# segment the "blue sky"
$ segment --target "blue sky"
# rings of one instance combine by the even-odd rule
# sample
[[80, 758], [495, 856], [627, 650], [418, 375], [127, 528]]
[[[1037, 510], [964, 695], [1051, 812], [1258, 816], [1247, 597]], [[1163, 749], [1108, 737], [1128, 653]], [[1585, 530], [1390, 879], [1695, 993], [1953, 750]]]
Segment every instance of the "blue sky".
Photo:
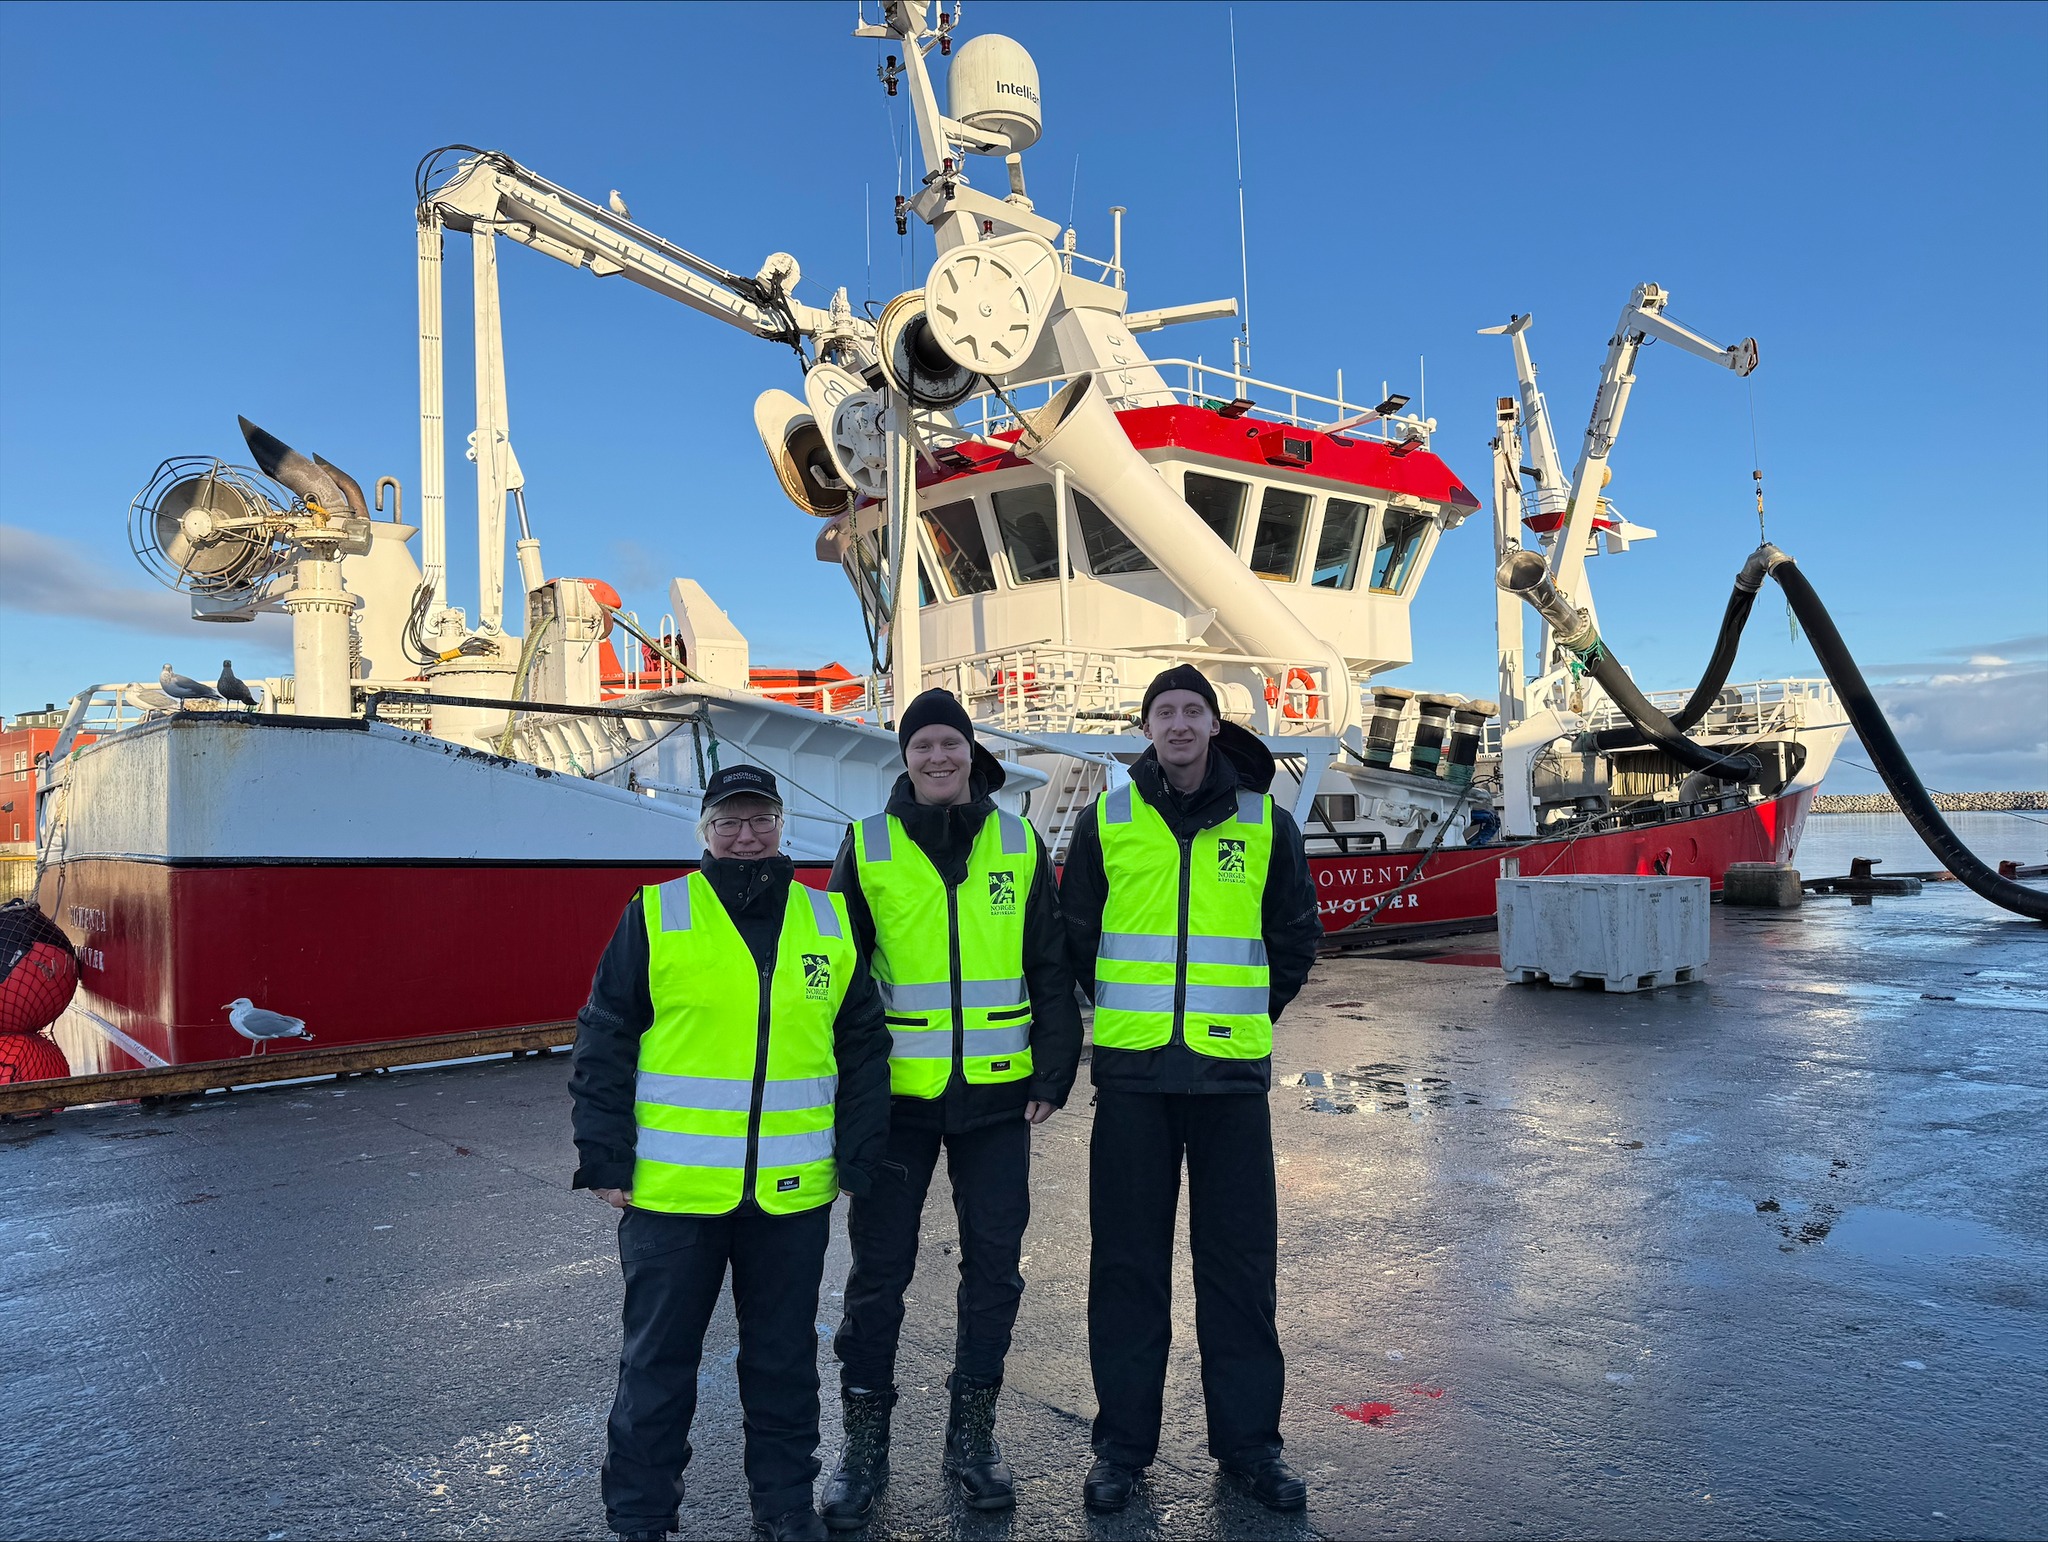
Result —
[[[1312, 389], [1417, 388], [1423, 355], [1439, 453], [1483, 490], [1493, 398], [1513, 385], [1505, 344], [1474, 330], [1533, 310], [1532, 342], [1571, 457], [1613, 318], [1637, 281], [1664, 284], [1675, 316], [1719, 339], [1759, 338], [1763, 364], [1750, 383], [1665, 347], [1646, 350], [1610, 493], [1660, 539], [1594, 565], [1605, 632], [1646, 686], [1690, 685], [1756, 525], [1750, 501], [1752, 401], [1774, 539], [1798, 556], [1890, 701], [1934, 786], [2048, 786], [2048, 482], [2043, 482], [2048, 12], [2039, 6], [1238, 6], [1255, 372]], [[412, 169], [425, 150], [456, 141], [496, 148], [589, 195], [622, 188], [640, 224], [749, 273], [771, 249], [797, 253], [814, 303], [836, 284], [885, 300], [930, 257], [906, 259], [888, 214], [897, 170], [873, 44], [851, 39], [851, 4], [764, 6], [6, 6], [0, 21], [10, 80], [0, 110], [0, 490], [0, 704], [9, 714], [98, 680], [148, 677], [166, 657], [205, 674], [229, 646], [245, 675], [286, 667], [282, 627], [199, 628], [127, 554], [125, 508], [165, 455], [241, 452], [236, 412], [354, 472], [418, 484]], [[750, 427], [753, 396], [796, 381], [789, 355], [634, 289], [507, 246], [501, 258], [513, 433], [549, 572], [603, 576], [652, 614], [672, 572], [698, 577], [752, 638], [757, 663], [863, 662], [860, 625], [841, 576], [809, 558], [814, 525], [781, 500]], [[1239, 290], [1226, 11], [1220, 6], [974, 4], [965, 30], [1009, 32], [1038, 58], [1048, 129], [1026, 164], [1042, 212], [1077, 219], [1083, 251], [1108, 250], [1107, 205], [1123, 203], [1134, 306], [1200, 301]], [[1418, 663], [1396, 678], [1414, 687], [1491, 692], [1490, 548], [1483, 516], [1448, 538], [1414, 613]], [[450, 526], [456, 602], [473, 605], [473, 484], [459, 450], [468, 425], [465, 242], [450, 238]], [[1743, 650], [1739, 679], [1815, 670], [1768, 599]], [[1158, 333], [1154, 351], [1228, 357], [1228, 322]]]

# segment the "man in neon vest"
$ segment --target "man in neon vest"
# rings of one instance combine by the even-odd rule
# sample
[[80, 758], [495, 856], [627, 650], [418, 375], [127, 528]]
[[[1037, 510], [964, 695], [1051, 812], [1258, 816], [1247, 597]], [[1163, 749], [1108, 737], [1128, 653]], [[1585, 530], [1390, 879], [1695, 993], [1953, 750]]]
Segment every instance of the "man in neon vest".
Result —
[[1076, 820], [1061, 886], [1073, 968], [1095, 1004], [1091, 1074], [1097, 1092], [1090, 1158], [1091, 1254], [1088, 1343], [1098, 1406], [1084, 1500], [1092, 1510], [1121, 1509], [1158, 1448], [1171, 1328], [1172, 1253], [1183, 1160], [1187, 1166], [1197, 1330], [1211, 1456], [1269, 1509], [1299, 1509], [1307, 1487], [1283, 1459], [1279, 1425], [1285, 1369], [1276, 1331], [1277, 1209], [1268, 1104], [1272, 1023], [1305, 983], [1322, 935], [1300, 830], [1268, 794], [1275, 760], [1254, 735], [1221, 719], [1213, 686], [1197, 669], [1182, 665], [1159, 674], [1143, 697], [1142, 728], [1151, 744], [1125, 786], [1106, 792]]
[[846, 1442], [823, 1499], [824, 1520], [836, 1530], [867, 1525], [887, 1475], [894, 1369], [906, 1289], [915, 1270], [921, 1213], [943, 1144], [960, 1228], [961, 1272], [945, 1463], [966, 1506], [1003, 1509], [1015, 1503], [1014, 1481], [994, 1437], [995, 1408], [1023, 1287], [1019, 1257], [1029, 1209], [1030, 1130], [1063, 1104], [1075, 1077], [1082, 1035], [1051, 866], [1032, 826], [992, 801], [1006, 779], [1000, 763], [974, 741], [972, 723], [951, 693], [932, 689], [915, 698], [898, 721], [906, 768], [884, 812], [854, 825], [835, 865], [831, 888], [842, 894], [885, 1003], [893, 1043], [890, 1076], [894, 1093], [887, 1160], [868, 1194], [855, 1198], [847, 1217], [853, 1260], [835, 1349], [841, 1361]]
[[739, 1329], [738, 1380], [745, 1427], [744, 1467], [756, 1522], [773, 1538], [824, 1538], [812, 1497], [820, 1435], [815, 1317], [834, 1197], [867, 1190], [887, 1139], [889, 1043], [880, 1000], [859, 954], [842, 901], [794, 881], [794, 866], [779, 850], [783, 808], [772, 772], [741, 764], [716, 771], [707, 781], [699, 830], [707, 852], [698, 871], [636, 893], [599, 963], [589, 1002], [580, 1014], [570, 1084], [580, 1167], [573, 1180], [623, 1212], [618, 1238], [625, 1283], [622, 1356], [601, 1481], [609, 1526], [625, 1538], [662, 1538], [677, 1527], [705, 1331], [729, 1268]]

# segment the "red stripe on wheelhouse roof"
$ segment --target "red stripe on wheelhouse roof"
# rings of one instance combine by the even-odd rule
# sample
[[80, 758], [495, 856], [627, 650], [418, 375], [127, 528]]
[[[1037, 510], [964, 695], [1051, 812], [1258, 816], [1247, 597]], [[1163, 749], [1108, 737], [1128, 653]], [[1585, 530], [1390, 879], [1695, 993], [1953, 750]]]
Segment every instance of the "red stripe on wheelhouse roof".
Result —
[[[1389, 493], [1408, 493], [1430, 502], [1477, 510], [1481, 503], [1440, 458], [1424, 449], [1397, 458], [1388, 442], [1291, 427], [1249, 417], [1227, 418], [1212, 410], [1183, 404], [1124, 410], [1116, 415], [1133, 445], [1141, 451], [1175, 448], [1226, 460], [1305, 471], [1307, 475]], [[920, 462], [919, 487], [934, 486], [979, 473], [1013, 468], [1027, 463], [1013, 452], [968, 442], [945, 451], [936, 470]], [[1289, 439], [1310, 441], [1311, 454], [1306, 468], [1268, 458], [1269, 437], [1284, 428]], [[1014, 430], [993, 437], [1013, 443], [1019, 434]]]

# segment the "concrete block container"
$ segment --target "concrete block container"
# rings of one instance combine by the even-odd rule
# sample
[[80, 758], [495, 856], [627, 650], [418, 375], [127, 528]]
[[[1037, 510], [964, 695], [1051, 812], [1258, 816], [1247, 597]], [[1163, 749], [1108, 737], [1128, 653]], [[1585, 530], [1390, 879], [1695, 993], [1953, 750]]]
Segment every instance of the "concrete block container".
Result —
[[1607, 991], [1629, 991], [1690, 982], [1698, 978], [1709, 957], [1710, 883], [1705, 877], [1594, 875], [1561, 877], [1503, 878], [1496, 883], [1502, 968], [1510, 982], [1582, 987], [1598, 982]]

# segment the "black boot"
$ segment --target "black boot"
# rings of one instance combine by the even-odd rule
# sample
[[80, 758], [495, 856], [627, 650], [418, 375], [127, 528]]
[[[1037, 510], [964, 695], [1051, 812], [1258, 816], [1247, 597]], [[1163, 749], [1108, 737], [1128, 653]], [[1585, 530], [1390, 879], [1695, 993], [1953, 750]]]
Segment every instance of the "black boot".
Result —
[[992, 1510], [1009, 1508], [1015, 1505], [1015, 1481], [995, 1438], [994, 1427], [1000, 1385], [963, 1385], [956, 1376], [949, 1383], [952, 1395], [945, 1450], [945, 1469], [956, 1477], [963, 1503], [973, 1510]]
[[1084, 1480], [1083, 1493], [1085, 1506], [1090, 1510], [1100, 1513], [1120, 1510], [1128, 1504], [1136, 1486], [1139, 1471], [1099, 1455], [1092, 1464]]
[[891, 1412], [897, 1396], [894, 1386], [876, 1391], [842, 1391], [844, 1442], [837, 1464], [828, 1481], [821, 1507], [824, 1524], [835, 1530], [851, 1530], [866, 1526], [873, 1516], [877, 1495], [888, 1483]]
[[1269, 1509], [1282, 1511], [1302, 1509], [1307, 1501], [1307, 1484], [1279, 1455], [1262, 1455], [1246, 1460], [1220, 1463], [1222, 1472], [1243, 1482], [1257, 1501]]
[[828, 1535], [818, 1513], [808, 1502], [774, 1516], [756, 1518], [756, 1535], [765, 1536], [768, 1542], [822, 1542]]

